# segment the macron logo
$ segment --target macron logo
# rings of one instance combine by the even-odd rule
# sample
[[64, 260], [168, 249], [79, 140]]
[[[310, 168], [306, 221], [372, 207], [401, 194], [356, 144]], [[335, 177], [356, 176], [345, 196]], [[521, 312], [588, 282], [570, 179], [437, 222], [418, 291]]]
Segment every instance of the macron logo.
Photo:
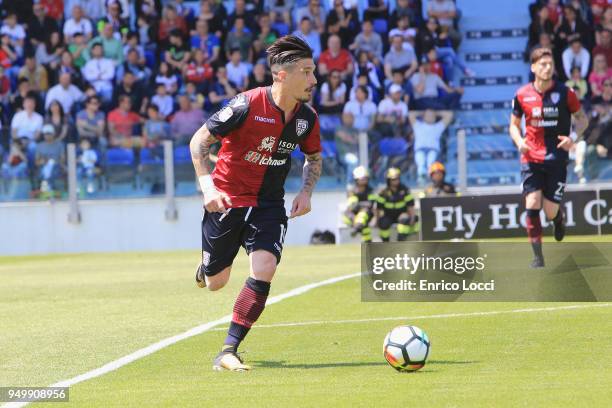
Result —
[[272, 118], [268, 118], [255, 115], [254, 117], [255, 121], [257, 121], [272, 124], [276, 124], [275, 119]]

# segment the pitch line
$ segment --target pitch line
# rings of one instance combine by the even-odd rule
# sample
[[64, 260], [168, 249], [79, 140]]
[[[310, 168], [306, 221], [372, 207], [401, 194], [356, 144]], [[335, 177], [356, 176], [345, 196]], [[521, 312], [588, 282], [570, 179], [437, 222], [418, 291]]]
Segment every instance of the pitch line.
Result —
[[[228, 314], [216, 320], [197, 326], [182, 333], [162, 340], [97, 368], [72, 378], [58, 382], [48, 387], [68, 387], [98, 377], [116, 370], [126, 365], [179, 342], [211, 330], [218, 325], [230, 323], [232, 318], [232, 314]], [[301, 295], [313, 289], [360, 276], [362, 273], [353, 273], [301, 286], [284, 293], [268, 298], [266, 304], [268, 306], [282, 301], [289, 298]], [[0, 408], [19, 408], [27, 405], [31, 402], [14, 402], [2, 405]]]
[[[554, 307], [532, 308], [516, 309], [480, 312], [453, 313], [415, 316], [393, 317], [368, 318], [362, 319], [330, 320], [295, 322], [254, 325], [252, 329], [256, 329], [300, 326], [323, 325], [373, 322], [384, 321], [409, 320], [419, 320], [447, 318], [468, 317], [489, 316], [493, 315], [544, 312], [591, 308], [608, 307], [612, 306], [612, 303], [593, 303], [595, 304], [559, 306]], [[227, 327], [213, 328], [211, 331], [222, 331], [227, 330]]]

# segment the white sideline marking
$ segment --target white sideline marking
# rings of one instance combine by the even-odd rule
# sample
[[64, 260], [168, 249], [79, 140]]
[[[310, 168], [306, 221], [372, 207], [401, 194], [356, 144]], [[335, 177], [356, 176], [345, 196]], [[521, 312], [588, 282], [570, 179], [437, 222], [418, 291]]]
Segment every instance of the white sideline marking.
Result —
[[[218, 319], [195, 327], [177, 335], [162, 340], [118, 359], [110, 362], [100, 367], [77, 376], [70, 379], [61, 381], [51, 385], [48, 387], [69, 387], [84, 381], [98, 377], [116, 370], [123, 366], [147, 356], [178, 342], [203, 333], [212, 329], [218, 325], [231, 322], [232, 316], [233, 315], [229, 314]], [[273, 296], [267, 299], [266, 305], [271, 305], [282, 301], [288, 298], [297, 296], [316, 288], [336, 283], [345, 280], [360, 276], [361, 272], [352, 274], [345, 275], [301, 286], [279, 295]], [[18, 408], [26, 406], [30, 402], [14, 402], [2, 405], [0, 408]]]
[[[415, 316], [370, 318], [362, 319], [334, 320], [320, 321], [291, 322], [287, 323], [267, 324], [255, 325], [252, 329], [304, 326], [334, 324], [361, 323], [383, 321], [406, 320], [418, 320], [448, 318], [485, 316], [505, 314], [512, 314], [553, 311], [605, 307], [611, 307], [612, 303], [597, 303], [593, 304], [560, 306], [552, 307], [534, 308], [516, 309], [495, 311], [477, 312], [455, 313]], [[213, 328], [211, 331], [220, 331], [227, 330], [227, 327]]]

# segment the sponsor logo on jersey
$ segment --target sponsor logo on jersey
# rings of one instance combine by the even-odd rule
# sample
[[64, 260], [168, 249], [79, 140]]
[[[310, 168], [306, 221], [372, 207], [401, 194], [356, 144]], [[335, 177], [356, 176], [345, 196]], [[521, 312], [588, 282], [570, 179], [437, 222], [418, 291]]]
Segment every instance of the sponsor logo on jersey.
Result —
[[254, 118], [255, 121], [272, 124], [275, 124], [276, 122], [274, 118], [268, 118], [255, 115]]
[[525, 97], [523, 100], [523, 102], [530, 102], [538, 100], [536, 96], [528, 96], [530, 97]]
[[267, 151], [271, 153], [273, 149], [275, 141], [275, 137], [271, 136], [264, 138], [261, 142], [260, 146], [256, 150], [263, 151]]
[[297, 148], [298, 144], [296, 143], [292, 143], [284, 141], [281, 140], [277, 148], [277, 153], [285, 154], [289, 154], [292, 152]]
[[266, 155], [262, 155], [264, 154], [254, 151], [250, 151], [244, 156], [244, 160], [252, 163], [260, 165], [275, 166], [282, 166], [287, 162], [287, 158], [279, 159], [273, 159], [272, 156]]
[[545, 127], [543, 128], [552, 127], [556, 127], [558, 124], [558, 120], [533, 120], [529, 123], [534, 127]]
[[225, 122], [229, 119], [230, 119], [233, 114], [233, 111], [231, 107], [227, 106], [226, 106], [219, 112], [218, 117], [219, 121], [224, 122]]
[[203, 251], [202, 254], [202, 265], [207, 267], [210, 261], [210, 253], [206, 251]]
[[560, 98], [560, 93], [558, 92], [552, 92], [550, 96], [553, 104], [557, 104], [559, 102]]
[[559, 112], [557, 107], [555, 106], [551, 106], [553, 107], [544, 107], [543, 109], [544, 117], [546, 118], [553, 117], [557, 117], [559, 116]]
[[542, 112], [540, 107], [533, 107], [532, 110], [532, 116], [535, 117], [540, 117], [542, 116]]
[[298, 137], [299, 137], [305, 133], [307, 131], [308, 127], [308, 122], [304, 119], [297, 119], [296, 124], [296, 133]]

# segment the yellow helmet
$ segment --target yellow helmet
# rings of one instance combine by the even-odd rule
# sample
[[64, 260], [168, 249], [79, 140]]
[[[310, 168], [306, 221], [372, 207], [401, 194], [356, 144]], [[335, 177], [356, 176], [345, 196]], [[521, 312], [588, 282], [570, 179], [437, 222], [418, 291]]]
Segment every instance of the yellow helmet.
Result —
[[362, 166], [357, 166], [353, 171], [353, 179], [369, 178], [370, 176], [369, 170], [366, 167]]
[[399, 168], [393, 167], [392, 167], [388, 169], [386, 173], [386, 179], [392, 179], [399, 178], [401, 173]]
[[438, 171], [445, 173], [445, 166], [440, 162], [439, 162], [435, 161], [437, 162], [432, 163], [430, 167], [429, 168], [429, 173], [430, 175], [435, 172]]

